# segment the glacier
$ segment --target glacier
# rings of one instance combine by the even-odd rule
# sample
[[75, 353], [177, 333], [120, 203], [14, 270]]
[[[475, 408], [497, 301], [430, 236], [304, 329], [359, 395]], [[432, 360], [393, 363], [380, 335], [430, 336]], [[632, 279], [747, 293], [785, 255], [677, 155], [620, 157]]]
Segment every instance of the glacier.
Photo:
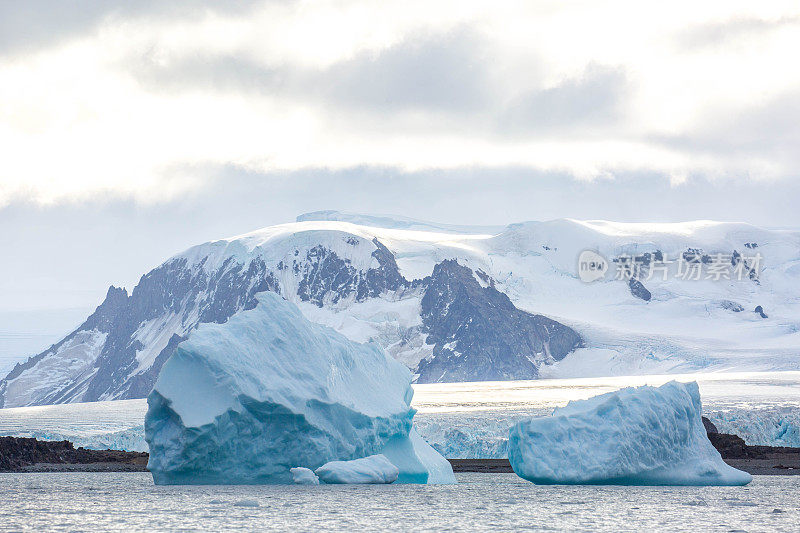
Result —
[[[703, 415], [709, 418], [721, 432], [739, 435], [750, 445], [800, 447], [800, 372], [750, 372], [746, 373], [698, 373], [677, 375], [612, 377], [598, 378], [413, 385], [415, 391], [411, 406], [417, 410], [414, 419], [414, 430], [442, 456], [450, 458], [507, 458], [508, 428], [521, 420], [535, 416], [546, 416], [570, 400], [585, 399], [601, 393], [614, 391], [626, 386], [659, 385], [673, 379], [698, 382], [703, 402]], [[41, 440], [66, 440], [90, 449], [118, 449], [130, 451], [148, 451], [144, 436], [143, 420], [147, 409], [146, 400], [137, 399], [0, 409], [0, 436], [35, 437]]]
[[316, 469], [315, 473], [321, 481], [327, 484], [390, 484], [396, 481], [399, 475], [399, 469], [382, 454], [378, 454], [348, 461], [331, 461]]
[[584, 400], [573, 401], [546, 417], [532, 418], [514, 424], [509, 433], [508, 454], [513, 470], [521, 477], [537, 484], [700, 485], [744, 485], [752, 481], [752, 476], [727, 465], [708, 439], [702, 422], [699, 388], [696, 382], [684, 383], [673, 381], [658, 387], [646, 386], [623, 389]]
[[456, 482], [451, 469], [441, 469], [446, 461], [413, 432], [412, 377], [408, 369], [385, 353], [377, 344], [357, 344], [331, 329], [306, 320], [296, 306], [273, 293], [258, 293], [256, 307], [240, 313], [221, 324], [205, 324], [196, 329], [166, 362], [149, 397], [145, 423], [145, 436], [150, 452], [148, 467], [156, 484], [255, 484], [292, 482], [291, 467], [317, 468], [333, 460], [350, 460], [383, 453], [400, 469], [399, 482], [434, 483]]

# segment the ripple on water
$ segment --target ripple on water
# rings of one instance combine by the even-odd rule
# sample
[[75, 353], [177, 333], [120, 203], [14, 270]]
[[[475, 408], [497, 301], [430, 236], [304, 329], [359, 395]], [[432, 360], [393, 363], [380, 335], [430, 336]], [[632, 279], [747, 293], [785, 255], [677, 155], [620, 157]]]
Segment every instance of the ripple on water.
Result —
[[[800, 491], [800, 478], [791, 476], [757, 476], [749, 487], [578, 487], [539, 486], [520, 482], [514, 474], [457, 474], [460, 485], [446, 486], [395, 485], [386, 487], [366, 486], [335, 487], [255, 486], [211, 487], [154, 487], [150, 475], [134, 473], [51, 474], [0, 474], [0, 521], [12, 529], [58, 530], [85, 529], [88, 521], [95, 530], [124, 529], [199, 530], [259, 529], [267, 518], [271, 529], [288, 530], [371, 530], [420, 528], [441, 531], [455, 530], [538, 529], [618, 531], [623, 530], [752, 530], [793, 531], [800, 518], [795, 495]], [[92, 511], [89, 519], [83, 511]]]

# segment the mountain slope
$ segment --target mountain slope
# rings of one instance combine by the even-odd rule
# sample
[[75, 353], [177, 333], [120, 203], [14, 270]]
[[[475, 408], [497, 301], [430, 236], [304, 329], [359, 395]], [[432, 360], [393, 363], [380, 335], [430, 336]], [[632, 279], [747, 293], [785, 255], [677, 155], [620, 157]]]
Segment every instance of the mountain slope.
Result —
[[434, 345], [432, 356], [421, 361], [417, 369], [419, 383], [462, 381], [533, 379], [538, 378], [540, 366], [563, 359], [565, 355], [581, 344], [581, 339], [572, 329], [540, 315], [533, 315], [517, 309], [505, 294], [497, 290], [491, 280], [488, 286], [482, 287], [471, 270], [454, 260], [445, 260], [435, 266], [431, 277], [426, 279], [427, 289], [421, 303], [422, 318], [428, 332], [427, 343]]
[[[59, 343], [14, 369], [0, 384], [0, 405], [13, 406], [144, 397], [150, 391], [160, 368], [179, 342], [201, 322], [223, 322], [239, 310], [252, 308], [256, 292], [272, 291], [295, 303], [310, 320], [327, 325], [360, 342], [375, 340], [416, 373], [419, 382], [511, 379], [734, 369], [800, 369], [800, 233], [728, 223], [636, 224], [566, 220], [517, 224], [502, 228], [466, 228], [401, 219], [323, 212], [300, 216], [301, 222], [273, 226], [244, 235], [202, 244], [175, 256], [145, 275], [131, 293], [111, 287], [105, 301], [85, 323]], [[716, 256], [725, 253], [731, 267], [747, 265], [742, 280], [684, 280], [655, 274], [659, 260], [676, 258], [708, 269]], [[586, 284], [577, 277], [577, 258], [587, 248], [606, 257], [612, 268], [602, 280]], [[633, 256], [639, 267], [629, 278], [615, 279], [613, 270]], [[754, 252], [764, 256], [760, 266], [752, 258]]]

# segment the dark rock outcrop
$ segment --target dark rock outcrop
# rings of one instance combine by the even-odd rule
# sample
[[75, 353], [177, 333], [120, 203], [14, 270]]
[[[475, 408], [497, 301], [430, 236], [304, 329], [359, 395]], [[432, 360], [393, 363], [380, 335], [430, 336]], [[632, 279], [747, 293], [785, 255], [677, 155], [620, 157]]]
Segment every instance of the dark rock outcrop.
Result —
[[724, 300], [720, 302], [720, 307], [723, 309], [738, 313], [744, 311], [744, 307], [739, 303], [728, 300]]
[[713, 260], [711, 256], [707, 254], [705, 254], [702, 250], [694, 248], [688, 248], [682, 255], [683, 259], [688, 263], [697, 263], [710, 264]]
[[759, 279], [759, 272], [756, 265], [750, 265], [737, 250], [733, 250], [731, 257], [731, 265], [734, 267], [741, 265], [742, 272], [746, 274], [748, 278], [756, 284], [760, 284]]
[[629, 289], [632, 295], [645, 301], [650, 301], [652, 296], [649, 290], [637, 279], [631, 278], [628, 283]]
[[[145, 347], [134, 335], [142, 323], [165, 316], [182, 314], [196, 304], [199, 310], [197, 323], [210, 322], [222, 323], [239, 310], [252, 308], [256, 305], [255, 294], [267, 290], [279, 292], [278, 282], [261, 258], [255, 258], [246, 265], [229, 258], [221, 267], [207, 275], [203, 268], [188, 269], [185, 258], [169, 261], [142, 277], [123, 307], [117, 309], [105, 343], [96, 364], [97, 370], [87, 386], [82, 401], [94, 401], [114, 396], [126, 398], [144, 397], [154, 385], [157, 371], [134, 376], [139, 363], [135, 354]], [[57, 403], [75, 387], [68, 387], [55, 395], [48, 403]], [[162, 365], [171, 352], [158, 355]], [[172, 342], [172, 349], [178, 343]], [[197, 324], [187, 324], [190, 328]]]
[[732, 434], [718, 433], [708, 433], [708, 437], [714, 446], [720, 453], [723, 459], [765, 459], [777, 456], [782, 456], [796, 460], [800, 459], [800, 448], [767, 446], [759, 445], [748, 445], [741, 437]]
[[718, 434], [719, 432], [717, 427], [709, 419], [704, 416], [701, 419], [707, 434]]
[[753, 447], [748, 446], [742, 438], [736, 435], [720, 433], [718, 432], [714, 433], [708, 432], [708, 438], [723, 458], [737, 459], [744, 458], [754, 458], [755, 454], [752, 450]]
[[[363, 301], [369, 298], [374, 298], [387, 291], [392, 292], [409, 286], [409, 282], [401, 275], [393, 254], [376, 238], [371, 241], [377, 249], [371, 254], [380, 266], [362, 271], [354, 267], [348, 259], [341, 258], [334, 252], [320, 245], [313, 248], [307, 252], [305, 260], [293, 262], [292, 269], [301, 277], [297, 293], [301, 300], [323, 307], [326, 301], [335, 304], [345, 298], [354, 297], [355, 301]], [[364, 246], [358, 239], [350, 238], [347, 242], [352, 246]]]
[[31, 438], [0, 437], [0, 472], [22, 471], [25, 467], [43, 463], [50, 464], [72, 464], [115, 463], [142, 466], [146, 465], [148, 453], [130, 452], [114, 450], [88, 450], [81, 447], [76, 449], [70, 441], [41, 441]]
[[543, 363], [561, 360], [570, 352], [581, 345], [581, 337], [570, 328], [543, 316], [530, 314], [515, 307], [506, 294], [498, 291], [493, 285], [482, 288], [469, 268], [461, 265], [455, 260], [446, 260], [436, 265], [431, 276], [423, 281], [427, 288], [421, 304], [423, 323], [428, 332], [427, 343], [434, 345], [432, 356], [422, 361], [417, 370], [419, 383], [522, 379], [538, 378], [538, 368]]
[[617, 264], [617, 268], [620, 269], [622, 279], [627, 281], [630, 292], [635, 297], [649, 302], [653, 296], [640, 280], [648, 276], [652, 267], [652, 262], [661, 262], [664, 258], [663, 253], [659, 250], [652, 252], [646, 252], [640, 255], [634, 256], [622, 256], [613, 258], [612, 261]]
[[765, 319], [769, 317], [768, 316], [764, 311], [762, 306], [760, 305], [759, 305], [755, 307], [754, 312], [760, 316], [760, 317]]
[[702, 421], [706, 430], [709, 439], [713, 445], [724, 459], [732, 459], [736, 460], [745, 459], [766, 459], [772, 457], [785, 457], [795, 460], [800, 459], [800, 448], [766, 446], [760, 445], [748, 445], [739, 435], [720, 433], [717, 427], [707, 417], [702, 417]]

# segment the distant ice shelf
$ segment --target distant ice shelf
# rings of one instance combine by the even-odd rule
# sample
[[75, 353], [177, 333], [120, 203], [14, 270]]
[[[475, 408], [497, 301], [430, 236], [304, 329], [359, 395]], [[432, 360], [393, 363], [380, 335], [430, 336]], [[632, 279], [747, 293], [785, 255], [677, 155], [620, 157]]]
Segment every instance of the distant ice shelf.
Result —
[[[741, 435], [749, 445], [800, 446], [800, 372], [753, 372], [749, 373], [723, 373], [549, 380], [506, 382], [486, 382], [416, 385], [412, 406], [418, 410], [413, 422], [419, 433], [439, 452], [447, 458], [498, 458], [507, 456], [507, 434], [510, 426], [525, 417], [547, 415], [570, 400], [583, 399], [627, 386], [660, 385], [672, 379], [680, 381], [698, 381], [705, 415], [723, 432]], [[71, 440], [79, 446], [95, 449], [122, 449], [132, 451], [147, 451], [142, 424], [147, 407], [145, 400], [114, 401], [5, 409], [0, 409], [0, 435], [35, 437], [46, 440]]]

